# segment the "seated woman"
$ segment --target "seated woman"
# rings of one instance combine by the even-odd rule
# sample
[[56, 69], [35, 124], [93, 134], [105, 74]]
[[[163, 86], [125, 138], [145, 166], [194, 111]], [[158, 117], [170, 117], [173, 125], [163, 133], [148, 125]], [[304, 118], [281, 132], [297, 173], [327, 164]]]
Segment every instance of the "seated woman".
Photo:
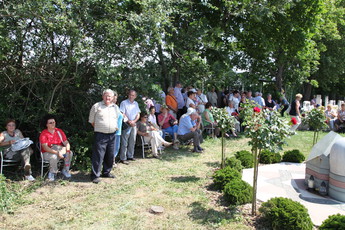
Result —
[[329, 126], [331, 130], [334, 130], [334, 122], [336, 117], [337, 117], [336, 113], [332, 110], [332, 106], [330, 103], [328, 106], [327, 104], [327, 109], [325, 111], [326, 121]]
[[166, 105], [162, 105], [161, 108], [161, 112], [158, 116], [158, 121], [159, 125], [162, 129], [163, 132], [167, 132], [173, 139], [173, 143], [174, 143], [173, 147], [174, 149], [178, 149], [179, 139], [178, 141], [177, 134], [178, 126], [177, 124], [178, 122], [175, 117], [168, 112], [168, 108]]
[[151, 106], [149, 109], [148, 119], [148, 123], [157, 129], [157, 130], [164, 139], [163, 135], [163, 131], [161, 130], [160, 129], [159, 125], [157, 123], [157, 119], [155, 114], [156, 112], [156, 110], [154, 106]]
[[345, 124], [345, 103], [343, 103], [341, 104], [341, 108], [338, 112], [337, 118], [334, 123], [335, 125], [336, 131], [339, 131], [341, 125]]
[[271, 94], [267, 94], [267, 99], [265, 101], [265, 108], [270, 110], [272, 111], [276, 110], [276, 102], [272, 99], [272, 95]]
[[202, 114], [202, 124], [203, 124], [205, 128], [214, 128], [214, 132], [215, 136], [219, 137], [220, 130], [218, 126], [217, 128], [217, 123], [215, 121], [211, 112], [213, 107], [211, 103], [209, 102], [208, 101], [205, 105], [205, 109], [203, 113]]
[[159, 158], [158, 153], [158, 148], [162, 146], [170, 146], [173, 144], [172, 143], [165, 141], [160, 135], [157, 129], [153, 126], [147, 121], [148, 117], [147, 113], [144, 112], [140, 114], [140, 119], [138, 123], [137, 124], [137, 134], [143, 137], [145, 142], [150, 142], [152, 149], [152, 153], [155, 158]]
[[58, 162], [60, 159], [64, 159], [64, 167], [62, 173], [66, 178], [70, 178], [71, 174], [69, 173], [70, 167], [71, 162], [73, 154], [70, 150], [70, 144], [64, 132], [60, 129], [56, 127], [56, 123], [54, 115], [46, 115], [42, 121], [42, 127], [46, 127], [40, 135], [39, 139], [41, 146], [41, 150], [43, 153], [44, 160], [49, 161], [50, 165], [48, 176], [48, 181], [55, 181], [55, 177], [58, 170]]
[[[233, 101], [229, 101], [228, 103], [228, 107], [227, 105], [226, 110], [229, 116], [231, 117], [231, 116], [236, 118], [235, 128], [237, 132], [240, 132], [240, 128], [239, 115], [238, 111], [235, 108], [234, 103]], [[237, 136], [235, 132], [233, 130], [232, 132], [233, 136]]]
[[6, 122], [6, 131], [1, 132], [0, 135], [0, 145], [1, 147], [5, 147], [4, 152], [4, 157], [8, 159], [19, 160], [21, 161], [23, 166], [24, 166], [24, 173], [25, 179], [30, 181], [34, 181], [35, 179], [31, 174], [31, 172], [30, 157], [33, 152], [33, 150], [29, 147], [27, 147], [18, 151], [13, 151], [11, 148], [12, 144], [13, 144], [17, 141], [24, 138], [24, 137], [20, 130], [16, 129], [16, 125], [15, 120], [11, 119], [7, 121]]

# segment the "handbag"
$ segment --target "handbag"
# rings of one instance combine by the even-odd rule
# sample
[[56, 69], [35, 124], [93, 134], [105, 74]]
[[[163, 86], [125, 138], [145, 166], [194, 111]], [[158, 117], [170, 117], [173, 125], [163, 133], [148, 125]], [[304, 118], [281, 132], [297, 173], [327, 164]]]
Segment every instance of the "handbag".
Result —
[[169, 122], [170, 126], [174, 126], [175, 125], [174, 122], [175, 124], [175, 119], [170, 119]]

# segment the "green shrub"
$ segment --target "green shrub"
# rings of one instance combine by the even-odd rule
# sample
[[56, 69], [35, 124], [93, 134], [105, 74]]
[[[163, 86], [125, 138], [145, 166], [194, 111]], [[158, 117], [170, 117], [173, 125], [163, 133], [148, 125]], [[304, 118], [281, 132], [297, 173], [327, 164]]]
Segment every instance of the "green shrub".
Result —
[[227, 166], [236, 170], [240, 172], [242, 171], [243, 167], [240, 160], [239, 160], [234, 157], [229, 157], [231, 158], [227, 158], [225, 162], [225, 166]]
[[251, 152], [244, 150], [240, 151], [239, 151], [235, 153], [235, 155], [236, 159], [240, 160], [243, 167], [244, 168], [252, 168], [253, 166], [253, 157]]
[[226, 200], [231, 204], [235, 205], [239, 205], [248, 203], [252, 201], [252, 195], [253, 189], [251, 185], [250, 185], [246, 182], [238, 178], [238, 179], [231, 180], [230, 182], [226, 184], [223, 191], [225, 200]]
[[264, 164], [268, 164], [279, 163], [281, 160], [281, 155], [278, 153], [274, 153], [268, 150], [262, 150], [260, 155], [259, 162]]
[[295, 149], [293, 150], [292, 150], [284, 152], [282, 161], [285, 162], [291, 162], [300, 163], [304, 161], [305, 159], [305, 157], [299, 150]]
[[262, 214], [262, 218], [269, 229], [290, 230], [311, 230], [313, 227], [313, 225], [307, 210], [303, 205], [298, 202], [292, 200], [287, 198], [278, 197], [270, 199], [269, 201], [263, 203], [259, 210]]
[[337, 214], [336, 215], [332, 215], [327, 218], [327, 219], [322, 222], [322, 224], [319, 229], [322, 230], [344, 230], [345, 228], [345, 215]]
[[214, 187], [219, 190], [223, 190], [225, 185], [229, 182], [235, 179], [240, 179], [241, 177], [241, 173], [235, 169], [229, 167], [225, 167], [225, 168], [218, 170], [214, 173], [213, 178], [214, 183]]
[[82, 137], [79, 135], [75, 135], [70, 138], [71, 145], [71, 149], [74, 153], [73, 161], [72, 165], [73, 169], [74, 169], [82, 171], [90, 171], [91, 169], [91, 159], [92, 153], [93, 137], [93, 133], [91, 132], [85, 132], [84, 137]]
[[16, 203], [16, 202], [19, 197], [19, 195], [11, 185], [6, 182], [6, 177], [0, 174], [0, 211], [3, 212], [7, 212], [11, 211], [14, 203]]

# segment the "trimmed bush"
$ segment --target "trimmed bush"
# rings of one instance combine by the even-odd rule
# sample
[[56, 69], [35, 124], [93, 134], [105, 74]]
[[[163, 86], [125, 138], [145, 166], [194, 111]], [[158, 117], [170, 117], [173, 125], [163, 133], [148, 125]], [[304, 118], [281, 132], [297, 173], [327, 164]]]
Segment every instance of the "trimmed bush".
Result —
[[235, 153], [235, 155], [236, 159], [240, 160], [243, 167], [244, 168], [252, 168], [253, 166], [253, 156], [251, 152], [244, 150], [240, 151], [239, 151]]
[[225, 200], [226, 200], [231, 204], [235, 205], [239, 205], [249, 203], [252, 201], [252, 195], [253, 189], [251, 185], [250, 185], [246, 182], [240, 179], [235, 179], [226, 184], [223, 191]]
[[241, 179], [241, 175], [242, 176], [240, 172], [233, 168], [227, 167], [224, 168], [219, 170], [218, 170], [214, 173], [213, 178], [214, 183], [214, 187], [219, 190], [223, 190], [225, 185], [229, 182], [235, 179]]
[[337, 214], [336, 215], [332, 215], [327, 218], [327, 219], [322, 222], [322, 224], [319, 229], [322, 230], [344, 230], [345, 228], [345, 215]]
[[260, 155], [259, 162], [264, 164], [268, 164], [279, 163], [281, 160], [281, 155], [278, 153], [274, 153], [268, 150], [262, 150]]
[[269, 229], [290, 230], [309, 230], [313, 229], [313, 224], [308, 213], [307, 209], [300, 203], [287, 198], [278, 197], [270, 199], [266, 202], [262, 203], [262, 205], [259, 210], [262, 214], [262, 218]]
[[225, 166], [227, 166], [236, 170], [240, 172], [242, 171], [243, 167], [240, 160], [239, 160], [234, 157], [229, 157], [231, 158], [227, 158], [225, 162]]
[[305, 157], [299, 150], [295, 149], [293, 150], [292, 150], [284, 152], [282, 161], [285, 162], [291, 162], [300, 163], [304, 161], [305, 159]]

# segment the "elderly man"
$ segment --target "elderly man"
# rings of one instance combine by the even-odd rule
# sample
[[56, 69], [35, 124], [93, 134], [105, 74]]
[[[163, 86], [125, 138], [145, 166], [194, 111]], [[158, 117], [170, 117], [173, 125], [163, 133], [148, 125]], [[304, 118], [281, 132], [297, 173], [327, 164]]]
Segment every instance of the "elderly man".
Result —
[[181, 91], [182, 91], [182, 84], [180, 82], [176, 82], [176, 84], [174, 90], [174, 95], [177, 101], [178, 106], [177, 119], [178, 119], [182, 116], [183, 112], [183, 107], [185, 106], [185, 102]]
[[[89, 122], [94, 128], [95, 141], [94, 141], [92, 157], [92, 166], [91, 179], [93, 183], [99, 183], [100, 181], [99, 177], [114, 178], [115, 176], [110, 173], [112, 169], [113, 165], [115, 142], [115, 133], [118, 129], [117, 122], [120, 111], [117, 105], [113, 103], [115, 92], [107, 88], [102, 95], [103, 101], [97, 103], [93, 105], [90, 111], [89, 118]], [[103, 166], [103, 170], [101, 175], [102, 164]]]
[[199, 153], [203, 151], [199, 144], [203, 142], [202, 134], [200, 128], [200, 117], [197, 112], [193, 109], [189, 107], [187, 114], [186, 114], [181, 117], [179, 125], [177, 135], [178, 133], [178, 138], [182, 141], [186, 141], [192, 139], [193, 139], [193, 143], [194, 147], [193, 152], [197, 152]]
[[257, 105], [261, 107], [265, 107], [265, 102], [263, 98], [262, 99], [262, 94], [260, 92], [256, 92], [255, 95], [254, 101]]
[[130, 90], [128, 95], [128, 99], [121, 102], [120, 106], [120, 110], [124, 115], [124, 123], [121, 136], [120, 163], [129, 164], [128, 160], [135, 161], [134, 156], [134, 149], [136, 140], [137, 132], [136, 123], [140, 117], [140, 110], [138, 104], [135, 100], [137, 96], [136, 90]]

